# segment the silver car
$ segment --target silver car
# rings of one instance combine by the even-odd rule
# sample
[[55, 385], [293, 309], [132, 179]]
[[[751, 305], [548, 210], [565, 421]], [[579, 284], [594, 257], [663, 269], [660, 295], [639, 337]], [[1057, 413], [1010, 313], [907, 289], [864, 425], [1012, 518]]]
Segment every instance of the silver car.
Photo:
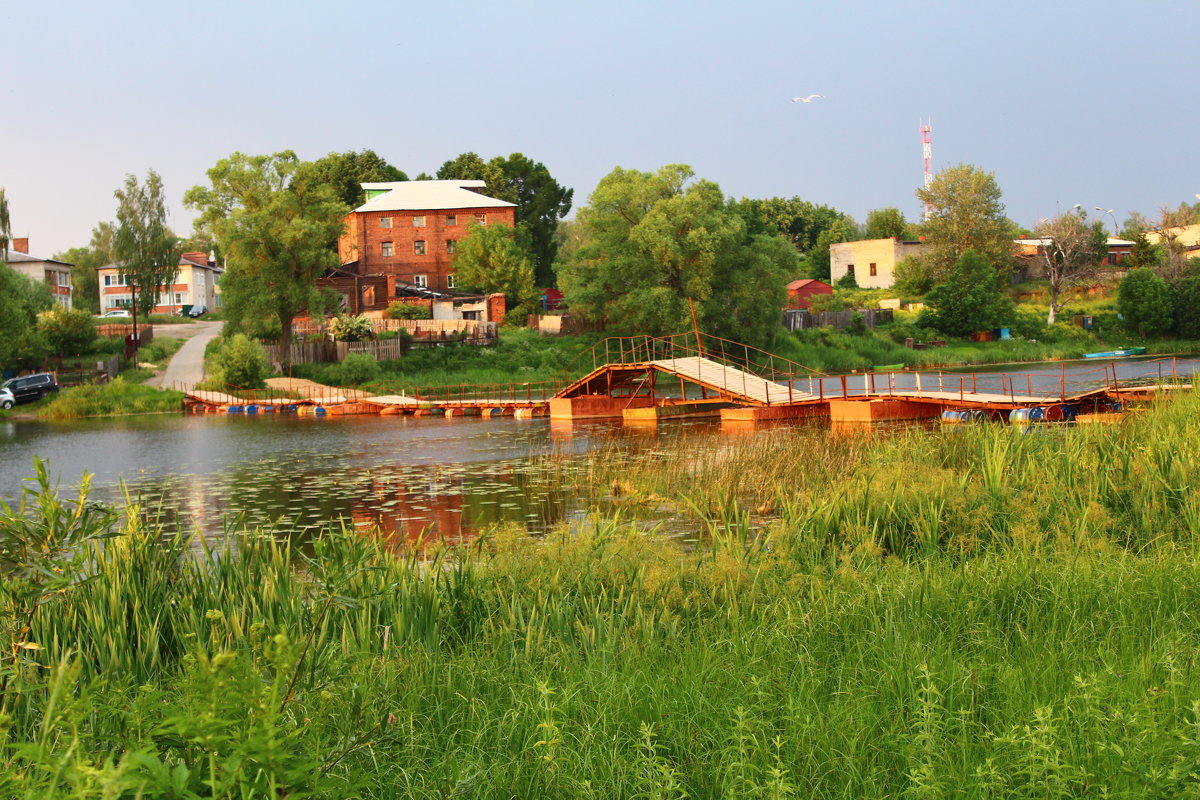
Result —
[[15, 405], [15, 398], [12, 392], [6, 388], [0, 388], [0, 409], [9, 410]]

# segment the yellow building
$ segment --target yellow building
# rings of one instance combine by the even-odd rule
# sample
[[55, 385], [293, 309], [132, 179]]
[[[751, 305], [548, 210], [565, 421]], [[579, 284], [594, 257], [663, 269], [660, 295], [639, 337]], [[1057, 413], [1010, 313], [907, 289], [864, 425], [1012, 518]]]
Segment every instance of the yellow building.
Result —
[[895, 266], [905, 258], [916, 255], [924, 250], [925, 244], [919, 241], [902, 241], [894, 237], [885, 239], [863, 240], [830, 245], [831, 282], [835, 284], [847, 274], [852, 274], [860, 288], [887, 288], [893, 285], [895, 278]]

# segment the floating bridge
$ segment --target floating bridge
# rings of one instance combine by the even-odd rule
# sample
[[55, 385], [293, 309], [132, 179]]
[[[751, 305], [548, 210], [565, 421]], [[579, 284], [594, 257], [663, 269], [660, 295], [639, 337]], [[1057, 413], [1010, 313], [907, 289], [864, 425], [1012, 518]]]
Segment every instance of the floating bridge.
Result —
[[623, 418], [633, 421], [683, 416], [716, 415], [727, 421], [751, 421], [819, 416], [842, 422], [933, 417], [973, 412], [973, 417], [1005, 417], [1017, 409], [1028, 409], [1021, 416], [1044, 414], [1051, 419], [1103, 411], [1115, 403], [1182, 386], [1174, 358], [1138, 363], [1139, 373], [1119, 377], [1115, 363], [1038, 374], [913, 372], [903, 371], [828, 375], [748, 345], [691, 332], [671, 337], [609, 337], [579, 355], [564, 372], [582, 377], [555, 382], [446, 386], [395, 394], [325, 387], [305, 382], [281, 383], [279, 391], [222, 393], [186, 391], [191, 410], [223, 413], [400, 414], [460, 416], [549, 416], [560, 419]]

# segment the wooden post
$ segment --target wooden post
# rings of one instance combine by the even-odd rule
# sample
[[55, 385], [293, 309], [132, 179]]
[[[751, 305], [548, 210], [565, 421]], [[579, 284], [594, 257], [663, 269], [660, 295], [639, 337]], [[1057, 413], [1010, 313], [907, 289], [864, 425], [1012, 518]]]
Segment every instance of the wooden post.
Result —
[[689, 305], [691, 312], [699, 356], [704, 358], [704, 351], [702, 343], [700, 330], [698, 324], [696, 313], [694, 307], [694, 300], [689, 296]]
[[1060, 399], [1065, 401], [1065, 363], [1060, 365], [1061, 366], [1060, 389]]

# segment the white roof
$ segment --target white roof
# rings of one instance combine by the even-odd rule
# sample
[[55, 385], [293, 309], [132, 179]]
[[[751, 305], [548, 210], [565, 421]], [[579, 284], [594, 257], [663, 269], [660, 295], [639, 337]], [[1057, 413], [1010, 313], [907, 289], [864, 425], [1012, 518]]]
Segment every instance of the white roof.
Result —
[[470, 190], [476, 188], [486, 188], [486, 183], [481, 180], [430, 180], [426, 181], [378, 182], [361, 184], [364, 190], [386, 190], [386, 193], [369, 200], [354, 211], [360, 212], [440, 210], [453, 209], [514, 207], [515, 204], [489, 197]]

